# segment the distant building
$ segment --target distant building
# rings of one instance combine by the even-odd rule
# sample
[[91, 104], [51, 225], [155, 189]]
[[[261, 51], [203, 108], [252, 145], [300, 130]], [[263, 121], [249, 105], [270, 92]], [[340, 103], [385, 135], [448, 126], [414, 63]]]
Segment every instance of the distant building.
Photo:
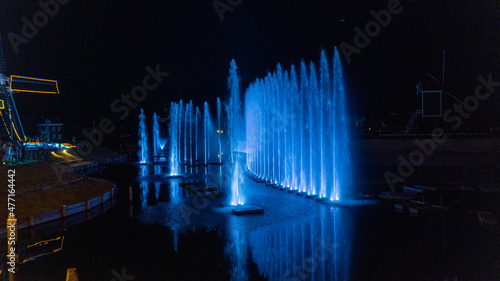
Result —
[[46, 142], [61, 142], [62, 138], [61, 130], [63, 125], [63, 123], [53, 123], [48, 119], [46, 119], [44, 123], [40, 124], [37, 124], [38, 129], [40, 137], [40, 140]]
[[355, 132], [359, 135], [362, 135], [363, 133], [364, 128], [365, 124], [365, 116], [362, 116], [354, 115], [353, 121], [354, 123], [354, 128]]

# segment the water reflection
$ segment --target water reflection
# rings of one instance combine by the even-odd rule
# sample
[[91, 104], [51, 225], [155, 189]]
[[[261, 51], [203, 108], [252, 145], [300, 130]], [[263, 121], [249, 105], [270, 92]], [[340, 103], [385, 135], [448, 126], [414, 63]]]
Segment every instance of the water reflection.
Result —
[[[140, 195], [141, 207], [144, 208], [146, 207], [147, 203], [147, 197], [148, 181], [141, 181], [139, 182], [140, 186]], [[139, 177], [143, 177], [149, 175], [149, 165], [141, 165], [140, 168], [139, 173]]]
[[239, 231], [235, 230], [229, 234], [226, 249], [226, 253], [230, 261], [231, 280], [236, 281], [249, 279], [247, 266], [248, 264], [248, 244], [247, 235]]
[[352, 225], [351, 216], [348, 209], [333, 208], [324, 208], [321, 212], [320, 219], [316, 221], [308, 221], [291, 225], [278, 226], [256, 231], [250, 235], [250, 246], [253, 259], [262, 275], [270, 280], [349, 280], [352, 231]]

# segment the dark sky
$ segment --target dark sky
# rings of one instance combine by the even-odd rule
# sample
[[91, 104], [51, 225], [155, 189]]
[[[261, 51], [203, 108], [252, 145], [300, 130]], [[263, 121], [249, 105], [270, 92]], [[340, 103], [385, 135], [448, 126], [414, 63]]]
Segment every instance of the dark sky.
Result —
[[[33, 20], [33, 15], [42, 9], [33, 1], [2, 1], [0, 5], [1, 19], [0, 28], [8, 67], [7, 74], [13, 74], [58, 79], [60, 86], [61, 96], [29, 94], [16, 94], [16, 102], [27, 124], [42, 115], [59, 114], [79, 127], [89, 126], [91, 121], [107, 117], [126, 127], [137, 122], [138, 109], [132, 111], [130, 117], [121, 122], [111, 110], [110, 104], [123, 93], [129, 93], [134, 86], [141, 85], [146, 72], [144, 67], [160, 65], [162, 70], [170, 73], [169, 77], [139, 105], [150, 115], [155, 111], [162, 112], [172, 101], [193, 99], [197, 106], [207, 99], [213, 107], [217, 96], [224, 98], [230, 60], [234, 58], [238, 65], [243, 89], [256, 78], [262, 77], [279, 62], [287, 69], [302, 60], [318, 62], [321, 48], [325, 49], [331, 58], [335, 46], [343, 42], [353, 45], [354, 27], [364, 28], [373, 18], [369, 11], [386, 9], [388, 1], [371, 0], [329, 1], [294, 0], [284, 1], [245, 0], [231, 12], [226, 12], [222, 22], [210, 1], [196, 0], [124, 1], [71, 0], [60, 7], [60, 11], [25, 44], [19, 45], [19, 52], [15, 53], [7, 37], [10, 32], [21, 35], [22, 17]], [[390, 112], [409, 112], [415, 109], [415, 84], [429, 73], [440, 78], [442, 53], [446, 48], [447, 76], [447, 87], [460, 98], [466, 97], [476, 87], [476, 76], [491, 74], [500, 78], [500, 2], [491, 0], [450, 0], [432, 1], [401, 1], [403, 11], [391, 20], [360, 54], [354, 54], [349, 65], [343, 57], [347, 85], [354, 113], [375, 117]]]

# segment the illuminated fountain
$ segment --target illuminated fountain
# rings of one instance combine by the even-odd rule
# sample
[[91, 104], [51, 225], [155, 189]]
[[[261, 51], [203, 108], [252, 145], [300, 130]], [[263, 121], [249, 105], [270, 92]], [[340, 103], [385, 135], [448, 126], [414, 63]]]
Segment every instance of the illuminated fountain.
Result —
[[[203, 164], [208, 166], [210, 158], [210, 134], [214, 134], [212, 122], [210, 116], [208, 102], [204, 103], [203, 116], [201, 114], [199, 108], [194, 106], [192, 101], [184, 104], [182, 100], [177, 103], [172, 101], [170, 109], [170, 121], [169, 125], [170, 143], [169, 158], [171, 175], [178, 175], [184, 165], [184, 172], [187, 173], [188, 169], [193, 172], [192, 166], [201, 164], [197, 163], [198, 157], [198, 137], [202, 138]], [[200, 118], [203, 117], [201, 126], [198, 127]], [[208, 168], [204, 170], [208, 173]]]
[[348, 112], [339, 53], [335, 48], [333, 64], [329, 63], [326, 53], [322, 51], [318, 70], [313, 62], [301, 64], [299, 82], [294, 65], [287, 71], [283, 71], [278, 63], [275, 73], [270, 73], [263, 79], [258, 79], [250, 85], [246, 93], [245, 107], [247, 151], [247, 168], [258, 178], [276, 186], [323, 200], [337, 201], [347, 199], [351, 193], [352, 180], [351, 173], [352, 168], [351, 161], [349, 123]]
[[163, 154], [163, 150], [167, 142], [167, 140], [161, 138], [160, 129], [160, 127], [158, 121], [158, 117], [156, 113], [154, 113], [153, 118], [153, 145], [154, 155], [156, 156], [160, 156]]
[[143, 109], [141, 109], [141, 113], [139, 117], [139, 146], [140, 148], [138, 153], [139, 159], [139, 163], [141, 164], [145, 164], [149, 163], [149, 155], [148, 142], [148, 138], [145, 119], [146, 119]]
[[196, 107], [195, 116], [195, 160], [197, 163], [198, 159], [198, 122], [200, 114], [200, 111], [198, 107]]
[[204, 164], [207, 165], [207, 156], [209, 160], [209, 119], [210, 121], [209, 114], [209, 109], [208, 104], [206, 101], [204, 104], [204, 127], [203, 125], [204, 131]]
[[222, 156], [221, 137], [222, 132], [221, 127], [221, 118], [222, 110], [220, 98], [217, 97], [217, 135], [219, 146], [219, 151], [218, 155], [219, 163], [222, 163]]
[[188, 115], [189, 125], [189, 150], [190, 164], [192, 167], [193, 163], [193, 151], [192, 144], [193, 146], [192, 137], [192, 120], [193, 104], [191, 100], [189, 103]]
[[[245, 199], [243, 187], [243, 166], [240, 152], [244, 149], [242, 146], [242, 140], [244, 139], [243, 130], [245, 125], [242, 113], [242, 106], [240, 97], [239, 82], [239, 78], [237, 74], [237, 67], [236, 63], [233, 59], [230, 65], [230, 69], [228, 81], [228, 85], [230, 92], [229, 106], [227, 107], [228, 117], [228, 129], [231, 153], [231, 174], [229, 186], [231, 187], [229, 200], [231, 206], [240, 206], [245, 204]], [[233, 208], [233, 212], [237, 212], [239, 211]], [[252, 208], [252, 206], [248, 206], [245, 208]], [[259, 211], [262, 208], [258, 207]], [[241, 209], [244, 211], [248, 209]]]
[[188, 162], [187, 161], [187, 131], [189, 119], [189, 103], [186, 103], [185, 113], [183, 117], [184, 117], [184, 132], [183, 136], [184, 142], [184, 163]]
[[178, 140], [179, 142], [178, 134], [179, 132], [178, 127], [180, 123], [178, 122], [179, 114], [179, 105], [173, 102], [172, 101], [170, 109], [170, 124], [169, 124], [170, 142], [169, 169], [170, 167], [169, 174], [171, 176], [176, 176], [180, 174], [179, 151]]
[[176, 119], [178, 124], [177, 131], [178, 129], [177, 136], [177, 142], [178, 148], [177, 152], [178, 154], [177, 158], [179, 162], [181, 161], [182, 157], [182, 126], [183, 106], [183, 100], [181, 99], [178, 106], [177, 115]]

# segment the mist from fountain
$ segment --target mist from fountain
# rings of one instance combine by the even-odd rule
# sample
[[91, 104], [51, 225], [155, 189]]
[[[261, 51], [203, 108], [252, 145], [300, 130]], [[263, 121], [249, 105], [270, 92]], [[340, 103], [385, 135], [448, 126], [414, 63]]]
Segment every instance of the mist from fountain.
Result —
[[180, 174], [180, 165], [178, 155], [179, 157], [178, 148], [179, 150], [178, 141], [179, 141], [178, 134], [179, 132], [178, 127], [180, 123], [178, 122], [179, 114], [179, 105], [173, 102], [172, 101], [170, 108], [170, 122], [169, 126], [170, 140], [169, 171], [171, 176], [175, 176]]
[[209, 115], [208, 110], [209, 112], [208, 104], [206, 101], [204, 104], [204, 116], [203, 120], [204, 138], [204, 163], [206, 166], [207, 162], [208, 146], [208, 125]]
[[232, 206], [243, 205], [245, 202], [245, 198], [242, 181], [243, 169], [244, 165], [240, 162], [241, 160], [238, 152], [242, 151], [244, 148], [243, 144], [245, 136], [243, 135], [245, 124], [242, 113], [242, 106], [240, 97], [239, 82], [239, 78], [237, 72], [237, 65], [233, 58], [230, 64], [230, 67], [228, 81], [228, 87], [230, 90], [229, 106], [227, 107], [229, 128], [229, 135], [231, 154], [232, 174], [229, 186], [231, 187], [230, 196], [230, 203]]
[[191, 168], [192, 168], [193, 162], [193, 151], [192, 144], [193, 146], [192, 139], [192, 117], [193, 107], [193, 103], [190, 99], [189, 106], [188, 114], [189, 126], [189, 155]]
[[178, 106], [177, 118], [178, 124], [178, 131], [177, 135], [178, 139], [178, 161], [180, 162], [182, 158], [182, 124], [183, 108], [184, 108], [183, 104], [183, 100], [181, 99]]
[[200, 111], [198, 107], [196, 107], [195, 118], [195, 161], [198, 161], [198, 127], [198, 122], [200, 114]]
[[156, 113], [156, 111], [153, 116], [153, 144], [154, 154], [156, 155], [161, 154], [163, 148], [161, 145], [162, 142], [160, 136], [160, 130], [158, 121], [158, 117]]
[[140, 148], [138, 154], [140, 163], [143, 164], [149, 163], [149, 156], [148, 141], [148, 137], [146, 127], [146, 123], [145, 121], [146, 117], [143, 109], [141, 109], [141, 113], [139, 116], [139, 146]]
[[189, 114], [189, 103], [186, 103], [184, 114], [184, 132], [183, 136], [184, 142], [184, 163], [188, 162], [187, 161], [187, 131], [189, 119], [188, 112]]
[[222, 134], [221, 125], [221, 118], [222, 110], [221, 101], [219, 97], [217, 97], [217, 135], [219, 146], [219, 151], [218, 155], [219, 163], [222, 163], [222, 155], [221, 138]]

